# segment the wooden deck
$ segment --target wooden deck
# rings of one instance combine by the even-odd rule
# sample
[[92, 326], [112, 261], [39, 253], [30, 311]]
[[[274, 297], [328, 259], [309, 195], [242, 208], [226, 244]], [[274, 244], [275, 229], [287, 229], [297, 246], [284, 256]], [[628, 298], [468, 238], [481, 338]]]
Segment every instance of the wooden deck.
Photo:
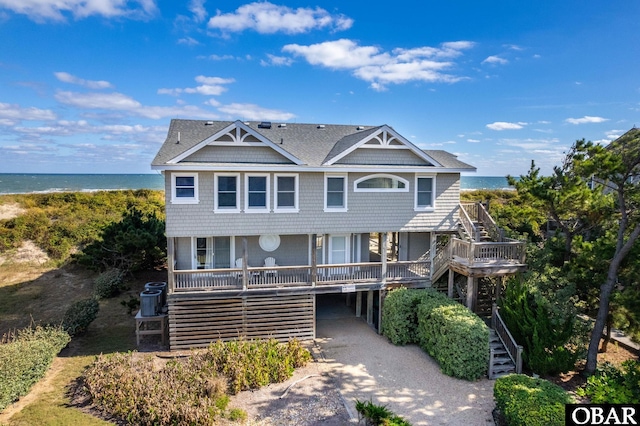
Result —
[[450, 249], [449, 267], [454, 271], [469, 277], [501, 276], [514, 274], [526, 270], [525, 256], [526, 254], [526, 244], [520, 241], [505, 238], [503, 242], [476, 242], [464, 241], [457, 238], [452, 238]]

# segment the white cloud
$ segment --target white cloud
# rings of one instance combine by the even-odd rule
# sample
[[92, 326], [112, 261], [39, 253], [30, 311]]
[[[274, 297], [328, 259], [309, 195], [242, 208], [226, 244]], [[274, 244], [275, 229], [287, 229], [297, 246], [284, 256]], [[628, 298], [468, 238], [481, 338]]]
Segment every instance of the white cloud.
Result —
[[592, 116], [585, 116], [581, 118], [569, 118], [564, 121], [570, 124], [577, 124], [596, 123], [600, 123], [610, 120], [605, 118]]
[[289, 66], [294, 62], [292, 58], [280, 56], [276, 56], [271, 54], [267, 54], [269, 61], [263, 60], [259, 63], [263, 66]]
[[112, 86], [111, 82], [100, 80], [97, 81], [93, 80], [86, 80], [75, 76], [65, 72], [55, 72], [54, 74], [56, 78], [60, 81], [67, 83], [79, 85], [85, 87], [92, 89], [100, 89], [111, 88]]
[[207, 15], [207, 11], [204, 7], [205, 0], [191, 0], [189, 4], [189, 10], [193, 13], [195, 22], [202, 22], [206, 19]]
[[207, 57], [208, 59], [216, 61], [229, 60], [236, 59], [236, 57], [232, 55], [220, 55], [212, 54]]
[[231, 103], [231, 104], [222, 106], [218, 108], [218, 110], [235, 118], [239, 118], [249, 120], [257, 120], [288, 121], [295, 117], [294, 114], [281, 111], [264, 108], [254, 104]]
[[212, 118], [211, 112], [205, 111], [197, 107], [188, 105], [168, 106], [145, 106], [131, 97], [117, 92], [111, 93], [82, 93], [63, 91], [58, 91], [55, 96], [56, 100], [64, 104], [76, 107], [82, 109], [92, 109], [118, 111], [127, 112], [131, 114], [151, 119], [162, 119], [168, 117], [175, 117]]
[[[148, 18], [154, 15], [157, 10], [155, 0], [134, 0], [130, 1], [124, 0], [0, 0], [0, 8], [8, 9], [15, 13], [27, 15], [29, 19], [38, 22], [50, 20], [57, 21], [66, 21], [66, 14], [70, 14], [76, 19], [80, 19], [95, 15], [102, 16], [108, 18], [117, 17]], [[130, 3], [135, 3], [135, 7], [129, 7]]]
[[477, 139], [467, 139], [467, 142], [472, 143], [480, 143], [481, 141]]
[[428, 46], [410, 49], [397, 48], [390, 52], [385, 52], [375, 46], [360, 46], [348, 38], [305, 46], [297, 44], [284, 45], [282, 51], [305, 58], [310, 64], [333, 69], [352, 70], [354, 76], [370, 83], [372, 88], [376, 90], [384, 90], [386, 85], [391, 83], [398, 84], [414, 81], [433, 82], [446, 82], [453, 83], [465, 78], [450, 74], [443, 71], [453, 67], [455, 63], [441, 59], [451, 59], [463, 54], [463, 51], [474, 46], [472, 42], [464, 41], [444, 43], [438, 48]]
[[263, 34], [270, 34], [280, 32], [291, 34], [305, 33], [315, 29], [327, 28], [337, 31], [346, 30], [352, 26], [353, 20], [343, 15], [332, 15], [324, 9], [318, 7], [314, 9], [308, 8], [299, 8], [295, 9], [285, 6], [275, 5], [269, 2], [254, 2], [240, 7], [233, 13], [223, 13], [218, 9], [216, 16], [211, 17], [207, 26], [212, 29], [218, 29], [224, 32], [241, 32], [247, 29], [252, 29]]
[[0, 101], [0, 125], [8, 126], [12, 126], [22, 121], [41, 121], [56, 120], [56, 114], [51, 110], [32, 107], [24, 108], [17, 104], [1, 103]]
[[482, 64], [488, 63], [486, 64], [500, 65], [504, 65], [508, 63], [509, 61], [496, 55], [492, 55], [483, 60]]
[[195, 39], [191, 37], [187, 36], [182, 38], [177, 41], [178, 44], [182, 44], [186, 45], [191, 46], [199, 45], [200, 43]]
[[486, 127], [492, 130], [500, 131], [505, 130], [518, 130], [523, 128], [528, 123], [520, 122], [516, 123], [508, 122], [496, 122], [488, 124], [487, 123]]
[[183, 93], [192, 94], [199, 94], [207, 96], [217, 96], [225, 92], [227, 89], [224, 85], [235, 82], [235, 80], [231, 78], [209, 77], [200, 75], [200, 76], [195, 77], [195, 81], [202, 84], [198, 86], [190, 88], [171, 88], [173, 89], [164, 88], [158, 89], [157, 94], [163, 94], [177, 96]]

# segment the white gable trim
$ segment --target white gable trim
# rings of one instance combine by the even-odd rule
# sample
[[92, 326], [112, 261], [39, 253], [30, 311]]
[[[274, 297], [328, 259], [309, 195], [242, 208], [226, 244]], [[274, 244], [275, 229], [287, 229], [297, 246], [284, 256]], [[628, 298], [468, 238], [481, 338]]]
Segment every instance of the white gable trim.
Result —
[[[285, 157], [297, 165], [302, 165], [305, 163], [279, 146], [255, 131], [240, 121], [238, 120], [226, 127], [170, 160], [167, 161], [167, 164], [176, 164], [208, 145], [225, 146], [259, 146], [266, 145]], [[228, 133], [232, 138], [233, 142], [228, 142], [220, 143], [216, 140]], [[245, 139], [250, 135], [256, 138], [261, 142], [245, 142]], [[241, 137], [241, 130], [245, 130], [247, 133]]]
[[[387, 125], [384, 125], [380, 127], [379, 131], [368, 136], [332, 158], [323, 164], [326, 165], [332, 165], [354, 151], [359, 148], [397, 149], [409, 149], [420, 158], [437, 167], [442, 167], [442, 165], [429, 156], [423, 151], [406, 139], [400, 135]], [[373, 140], [377, 140], [380, 145], [372, 145], [366, 146], [364, 145]], [[394, 142], [399, 142], [403, 145], [390, 145]]]

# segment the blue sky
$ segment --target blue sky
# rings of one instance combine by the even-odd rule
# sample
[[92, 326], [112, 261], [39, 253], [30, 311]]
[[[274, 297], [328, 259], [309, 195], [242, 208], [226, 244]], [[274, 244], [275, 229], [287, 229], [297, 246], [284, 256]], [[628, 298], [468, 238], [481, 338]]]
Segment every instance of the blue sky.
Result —
[[547, 175], [575, 140], [583, 138], [605, 144], [640, 122], [640, 0], [515, 2], [511, 1], [310, 1], [236, 2], [149, 0], [0, 0], [0, 173], [152, 173], [149, 164], [164, 139], [171, 118], [262, 120], [322, 124], [389, 125], [423, 149], [445, 149], [478, 168], [477, 176], [525, 175], [533, 159]]

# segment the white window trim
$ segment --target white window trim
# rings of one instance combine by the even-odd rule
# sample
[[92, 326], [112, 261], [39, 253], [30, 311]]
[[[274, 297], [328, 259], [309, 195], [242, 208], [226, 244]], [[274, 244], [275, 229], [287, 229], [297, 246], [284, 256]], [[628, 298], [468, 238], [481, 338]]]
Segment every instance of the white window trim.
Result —
[[[348, 173], [326, 173], [324, 177], [324, 212], [348, 212]], [[344, 207], [333, 207], [327, 206], [328, 178], [343, 178], [344, 203]]]
[[[403, 178], [390, 174], [373, 174], [357, 179], [354, 183], [354, 192], [409, 192], [409, 181]], [[405, 184], [405, 188], [358, 188], [358, 183], [375, 178], [389, 178], [401, 182]]]
[[[240, 173], [214, 173], [214, 212], [219, 213], [239, 213], [240, 211]], [[218, 177], [236, 177], [236, 208], [220, 208], [218, 205]]]
[[[198, 204], [199, 202], [198, 173], [171, 173], [171, 204]], [[194, 177], [194, 197], [177, 197], [176, 192], [176, 177]]]
[[[299, 174], [283, 173], [275, 173], [274, 176], [274, 194], [273, 211], [276, 213], [299, 213]], [[294, 207], [278, 207], [278, 177], [294, 177]]]
[[[270, 175], [267, 173], [246, 173], [244, 176], [244, 213], [268, 213], [271, 211], [270, 204]], [[249, 177], [264, 177], [266, 181], [265, 207], [249, 207]]]
[[[414, 187], [414, 210], [422, 212], [430, 212], [435, 211], [436, 205], [436, 174], [416, 174], [415, 178]], [[432, 206], [418, 206], [418, 178], [432, 178]]]

